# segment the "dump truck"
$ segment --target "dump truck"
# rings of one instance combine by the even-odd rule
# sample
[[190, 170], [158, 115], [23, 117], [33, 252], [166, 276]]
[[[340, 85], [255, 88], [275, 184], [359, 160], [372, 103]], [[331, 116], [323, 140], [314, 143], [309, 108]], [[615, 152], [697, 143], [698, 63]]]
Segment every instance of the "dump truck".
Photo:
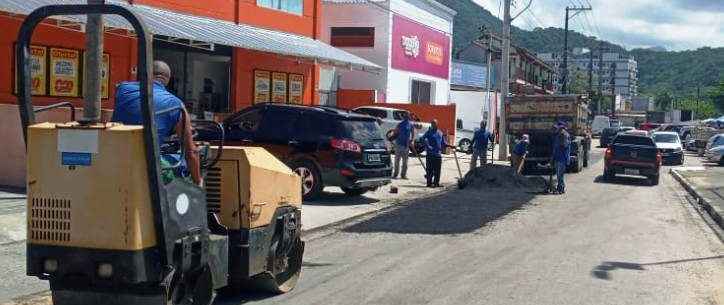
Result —
[[589, 122], [588, 102], [586, 96], [576, 95], [520, 95], [513, 97], [506, 107], [506, 120], [511, 150], [523, 134], [528, 134], [530, 138], [529, 151], [523, 167], [524, 172], [537, 169], [552, 170], [551, 160], [552, 156], [552, 138], [555, 131], [554, 126], [558, 121], [567, 123], [567, 129], [571, 136], [571, 162], [569, 166], [569, 172], [579, 172], [589, 164], [591, 145], [591, 126]]

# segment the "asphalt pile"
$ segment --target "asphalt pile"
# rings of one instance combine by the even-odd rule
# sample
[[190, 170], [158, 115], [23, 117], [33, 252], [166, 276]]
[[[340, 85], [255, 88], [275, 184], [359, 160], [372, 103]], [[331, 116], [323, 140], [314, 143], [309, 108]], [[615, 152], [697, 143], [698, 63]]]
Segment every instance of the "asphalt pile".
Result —
[[464, 178], [466, 180], [468, 188], [473, 189], [503, 189], [533, 191], [540, 191], [545, 189], [547, 185], [547, 181], [542, 176], [514, 176], [511, 167], [502, 165], [486, 164], [473, 171], [469, 171]]

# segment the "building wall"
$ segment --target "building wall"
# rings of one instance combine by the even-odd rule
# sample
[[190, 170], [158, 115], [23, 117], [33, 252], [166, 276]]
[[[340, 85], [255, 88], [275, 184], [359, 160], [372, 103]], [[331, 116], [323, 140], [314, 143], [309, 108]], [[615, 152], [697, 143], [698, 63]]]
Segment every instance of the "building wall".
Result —
[[[0, 37], [0, 103], [16, 103], [16, 98], [14, 94], [14, 60], [15, 56], [14, 47], [21, 21], [20, 19], [0, 15], [0, 27], [4, 30]], [[105, 39], [105, 45], [104, 52], [110, 55], [110, 75], [109, 97], [114, 96], [115, 88], [113, 84], [135, 78], [131, 73], [131, 68], [136, 59], [135, 39], [106, 34]], [[43, 46], [68, 48], [80, 50], [84, 49], [84, 35], [79, 32], [69, 31], [46, 25], [40, 25], [35, 32], [32, 43]], [[46, 105], [61, 100], [75, 102], [80, 106], [81, 98], [37, 97], [33, 97], [33, 105]], [[113, 107], [112, 99], [102, 99], [102, 107]]]
[[[449, 103], [449, 80], [422, 74], [391, 68], [391, 60], [392, 44], [400, 42], [392, 41], [392, 26], [393, 13], [415, 21], [436, 31], [442, 32], [452, 38], [452, 16], [439, 12], [439, 8], [424, 0], [392, 0], [375, 4], [338, 4], [326, 3], [323, 10], [323, 24], [320, 37], [325, 42], [330, 43], [330, 27], [375, 27], [375, 46], [371, 48], [354, 48], [346, 47], [342, 49], [366, 59], [384, 68], [380, 75], [359, 71], [338, 71], [341, 76], [340, 88], [352, 90], [377, 90], [385, 101], [393, 103], [410, 103], [410, 85], [413, 79], [428, 81], [434, 83], [433, 87], [432, 104], [443, 105]], [[452, 50], [452, 39], [449, 40], [448, 50]]]
[[232, 63], [233, 67], [232, 71], [232, 82], [234, 89], [232, 94], [235, 108], [235, 110], [239, 110], [245, 107], [252, 105], [253, 97], [253, 74], [256, 69], [278, 72], [300, 74], [304, 75], [304, 92], [302, 97], [303, 103], [309, 105], [318, 103], [318, 95], [316, 91], [316, 85], [319, 78], [319, 67], [313, 63], [300, 61], [290, 58], [268, 53], [239, 49], [235, 49], [233, 55]]
[[[445, 105], [449, 103], [450, 88], [449, 77], [449, 72], [447, 79], [440, 78], [418, 73], [399, 70], [390, 68], [388, 74], [387, 101], [394, 103], [409, 103], [411, 91], [410, 86], [413, 79], [428, 81], [434, 83], [433, 88], [431, 104], [436, 105]], [[425, 0], [390, 0], [390, 10], [396, 14], [400, 15], [416, 22], [443, 33], [451, 38], [448, 47], [448, 52], [450, 52], [449, 61], [452, 57], [452, 44], [453, 16], [448, 15]], [[391, 41], [391, 43], [401, 43], [399, 42]]]
[[320, 34], [320, 40], [330, 44], [331, 27], [375, 27], [374, 47], [340, 47], [344, 50], [365, 59], [380, 66], [384, 70], [379, 74], [338, 68], [337, 73], [340, 77], [340, 88], [355, 90], [362, 90], [373, 89], [385, 93], [387, 89], [387, 69], [389, 65], [391, 12], [374, 5], [362, 4], [352, 4], [338, 5], [332, 4], [323, 6], [322, 28]]
[[131, 3], [147, 5], [190, 14], [215, 18], [243, 24], [293, 33], [314, 38], [318, 38], [319, 28], [319, 20], [321, 5], [321, 0], [304, 0], [303, 15], [298, 15], [258, 6], [255, 0], [206, 0], [202, 1], [194, 0], [126, 0]]
[[431, 96], [431, 104], [436, 105], [445, 105], [449, 103], [450, 85], [448, 80], [434, 77], [423, 74], [399, 70], [390, 68], [388, 72], [388, 86], [386, 96], [386, 101], [393, 103], [409, 103], [411, 92], [411, 84], [412, 80], [418, 80], [427, 81], [433, 83], [433, 88]]

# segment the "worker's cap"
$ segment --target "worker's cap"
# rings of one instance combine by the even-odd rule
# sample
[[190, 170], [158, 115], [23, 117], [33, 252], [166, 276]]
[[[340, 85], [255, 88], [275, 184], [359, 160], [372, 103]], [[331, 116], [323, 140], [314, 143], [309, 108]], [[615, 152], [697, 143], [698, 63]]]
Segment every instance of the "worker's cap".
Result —
[[529, 135], [527, 134], [523, 134], [521, 140], [525, 142], [529, 142]]
[[558, 123], [557, 121], [555, 125], [554, 123], [554, 128], [555, 128], [559, 129], [564, 128], [564, 129], [568, 127], [567, 126], [566, 122], [562, 121], [558, 121]]

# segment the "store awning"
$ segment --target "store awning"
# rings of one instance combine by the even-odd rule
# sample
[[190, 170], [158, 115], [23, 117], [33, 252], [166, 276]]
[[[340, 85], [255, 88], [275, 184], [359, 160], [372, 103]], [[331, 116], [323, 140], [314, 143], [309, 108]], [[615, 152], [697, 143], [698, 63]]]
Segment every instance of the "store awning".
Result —
[[[148, 28], [154, 34], [191, 41], [223, 45], [279, 54], [309, 60], [313, 60], [319, 63], [346, 67], [353, 69], [374, 72], [380, 71], [381, 67], [357, 56], [314, 39], [308, 37], [270, 30], [242, 24], [237, 24], [227, 21], [197, 16], [188, 15], [143, 5], [131, 5], [125, 2], [115, 1], [106, 1], [106, 3], [120, 5], [128, 7], [142, 17]], [[1, 0], [0, 5], [0, 11], [25, 15], [42, 6], [54, 4], [83, 4], [87, 1], [73, 0]], [[118, 29], [131, 29], [130, 25], [120, 16], [107, 16], [104, 20], [107, 27]], [[65, 22], [73, 22], [84, 23], [86, 16], [68, 16], [61, 19]]]

